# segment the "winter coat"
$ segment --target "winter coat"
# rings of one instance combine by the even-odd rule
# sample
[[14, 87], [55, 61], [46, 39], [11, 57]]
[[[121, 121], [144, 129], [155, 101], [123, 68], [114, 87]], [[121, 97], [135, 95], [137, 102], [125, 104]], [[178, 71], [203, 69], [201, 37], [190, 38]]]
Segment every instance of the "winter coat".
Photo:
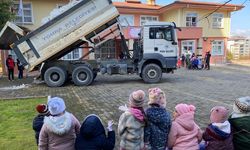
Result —
[[170, 130], [171, 124], [171, 117], [168, 111], [167, 112], [165, 108], [158, 107], [156, 106], [152, 106], [146, 110], [147, 121], [147, 127], [145, 127], [145, 142], [148, 143], [149, 141], [149, 144], [152, 150], [165, 150], [166, 146], [167, 146], [168, 136]]
[[35, 137], [37, 145], [38, 145], [39, 138], [39, 134], [43, 125], [44, 121], [44, 115], [38, 115], [34, 118], [33, 123], [33, 129], [35, 132]]
[[15, 65], [15, 63], [13, 59], [11, 58], [7, 58], [6, 61], [6, 65], [8, 69], [14, 69]]
[[232, 118], [230, 116], [229, 121], [231, 123], [233, 134], [233, 142], [235, 150], [250, 150], [250, 116], [244, 116], [246, 117]]
[[105, 130], [103, 126], [99, 117], [98, 117], [94, 115], [90, 115], [92, 116], [88, 116], [83, 122], [80, 130], [80, 134], [77, 136], [75, 146], [76, 150], [113, 150], [115, 145], [115, 132], [113, 131], [108, 132], [108, 137], [106, 137]]
[[199, 148], [199, 143], [202, 138], [202, 134], [201, 130], [198, 126], [194, 121], [194, 112], [188, 112], [190, 113], [185, 113], [177, 117], [172, 123], [172, 124], [168, 138], [168, 144], [169, 148], [174, 148], [171, 150], [198, 150]]
[[17, 59], [17, 66], [19, 71], [22, 70], [24, 70], [24, 67], [21, 62]]
[[208, 150], [234, 150], [232, 139], [232, 137], [230, 123], [227, 121], [221, 124], [219, 129], [217, 125], [211, 124], [208, 126], [203, 134], [203, 139], [204, 139], [206, 144], [205, 149]]
[[143, 121], [144, 117], [143, 113], [139, 110], [134, 109], [132, 112], [130, 107], [130, 110], [125, 111], [120, 117], [119, 119], [118, 128], [118, 134], [120, 137], [120, 148], [124, 150], [140, 150], [144, 148], [144, 132], [145, 122]]
[[52, 117], [54, 116], [45, 117], [44, 122], [44, 124], [41, 130], [39, 137], [39, 150], [75, 150], [75, 144], [76, 134], [80, 134], [80, 124], [78, 120], [71, 114], [67, 112], [65, 112], [62, 116]]

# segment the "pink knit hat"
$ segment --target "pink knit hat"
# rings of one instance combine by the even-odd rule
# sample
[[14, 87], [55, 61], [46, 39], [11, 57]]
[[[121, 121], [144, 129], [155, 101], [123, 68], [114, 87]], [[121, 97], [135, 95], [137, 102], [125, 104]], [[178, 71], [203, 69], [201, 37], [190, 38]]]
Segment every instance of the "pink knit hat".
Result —
[[189, 105], [181, 103], [181, 104], [176, 105], [175, 108], [175, 109], [179, 115], [186, 114], [184, 113], [194, 112], [196, 108], [195, 106], [191, 105]]
[[166, 97], [164, 92], [159, 88], [152, 88], [148, 90], [149, 96], [149, 100], [148, 104], [157, 104], [164, 108], [166, 107]]
[[222, 106], [216, 106], [212, 108], [210, 112], [211, 112], [210, 117], [211, 124], [212, 123], [222, 123], [224, 122], [228, 119], [229, 111], [228, 109]]
[[138, 91], [135, 91], [130, 94], [129, 101], [131, 107], [143, 107], [144, 102], [145, 98], [145, 92], [141, 90], [136, 90]]

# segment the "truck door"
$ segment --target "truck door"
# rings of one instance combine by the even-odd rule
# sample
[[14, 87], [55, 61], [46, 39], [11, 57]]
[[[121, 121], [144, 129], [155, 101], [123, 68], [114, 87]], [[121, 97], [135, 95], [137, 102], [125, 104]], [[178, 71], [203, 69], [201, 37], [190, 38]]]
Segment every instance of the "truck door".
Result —
[[161, 54], [165, 57], [176, 57], [177, 55], [177, 43], [174, 41], [173, 41], [171, 28], [161, 27], [152, 27], [151, 29], [150, 27], [150, 32], [153, 32], [154, 38], [154, 52], [157, 53]]

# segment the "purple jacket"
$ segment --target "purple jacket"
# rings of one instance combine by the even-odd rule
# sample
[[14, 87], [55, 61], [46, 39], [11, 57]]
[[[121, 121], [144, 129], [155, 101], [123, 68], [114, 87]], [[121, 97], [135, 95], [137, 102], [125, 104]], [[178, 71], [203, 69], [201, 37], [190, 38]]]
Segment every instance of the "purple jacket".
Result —
[[[211, 124], [208, 126], [203, 134], [203, 139], [205, 140], [206, 144], [205, 149], [208, 150], [234, 150], [232, 139], [232, 136], [230, 126], [230, 124], [227, 120], [226, 122], [221, 124], [220, 127], [216, 126], [212, 124]], [[226, 127], [228, 131], [226, 133], [225, 129]], [[224, 130], [222, 129], [223, 127], [224, 129]]]

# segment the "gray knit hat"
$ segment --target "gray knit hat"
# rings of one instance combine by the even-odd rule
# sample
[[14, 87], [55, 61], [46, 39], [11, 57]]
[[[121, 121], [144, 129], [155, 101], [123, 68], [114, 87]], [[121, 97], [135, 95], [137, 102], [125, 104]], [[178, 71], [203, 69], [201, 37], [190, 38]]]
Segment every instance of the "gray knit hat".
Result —
[[234, 108], [236, 108], [242, 113], [246, 113], [250, 112], [250, 97], [248, 96], [246, 97], [242, 97], [235, 100], [235, 104], [233, 105], [237, 106]]
[[234, 101], [233, 109], [232, 118], [244, 117], [245, 116], [250, 116], [250, 96], [246, 96], [248, 97], [243, 97], [239, 98]]
[[145, 98], [145, 92], [141, 90], [137, 90], [137, 91], [132, 92], [129, 97], [129, 102], [131, 107], [143, 107], [144, 102]]

